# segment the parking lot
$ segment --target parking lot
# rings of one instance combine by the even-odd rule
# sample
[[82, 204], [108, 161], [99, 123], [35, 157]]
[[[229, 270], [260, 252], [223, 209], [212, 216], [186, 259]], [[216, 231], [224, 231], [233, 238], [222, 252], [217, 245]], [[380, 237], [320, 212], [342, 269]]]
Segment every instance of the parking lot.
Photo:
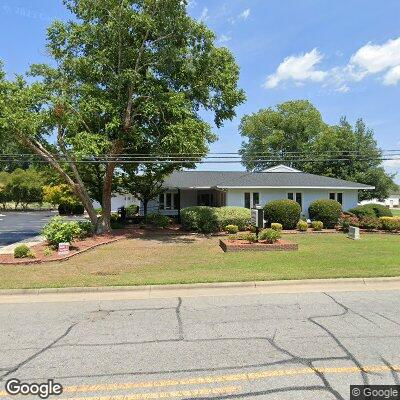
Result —
[[0, 211], [0, 247], [6, 246], [23, 240], [26, 240], [39, 235], [44, 225], [53, 217], [59, 213], [52, 211], [39, 211], [17, 212], [6, 212]]

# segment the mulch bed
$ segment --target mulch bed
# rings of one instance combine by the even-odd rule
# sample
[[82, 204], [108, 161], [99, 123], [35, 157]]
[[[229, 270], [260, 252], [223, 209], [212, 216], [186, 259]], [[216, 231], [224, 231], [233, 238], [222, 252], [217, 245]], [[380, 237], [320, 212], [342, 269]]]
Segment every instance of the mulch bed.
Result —
[[298, 244], [286, 241], [282, 239], [273, 244], [269, 244], [264, 241], [260, 241], [255, 243], [248, 242], [243, 240], [224, 240], [220, 239], [220, 246], [224, 252], [230, 252], [253, 251], [268, 251], [266, 252], [275, 251], [298, 251]]

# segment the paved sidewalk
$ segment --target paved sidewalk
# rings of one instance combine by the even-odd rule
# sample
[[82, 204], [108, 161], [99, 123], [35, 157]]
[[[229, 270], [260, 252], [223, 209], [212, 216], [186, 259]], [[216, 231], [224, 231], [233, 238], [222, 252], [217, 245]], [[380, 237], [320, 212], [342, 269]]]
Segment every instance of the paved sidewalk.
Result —
[[0, 304], [9, 303], [63, 302], [86, 301], [98, 301], [131, 300], [173, 298], [179, 297], [184, 298], [210, 296], [228, 296], [251, 295], [306, 293], [353, 292], [395, 291], [400, 289], [400, 278], [356, 278], [354, 279], [332, 279], [310, 280], [280, 281], [250, 282], [226, 283], [199, 284], [174, 285], [123, 287], [112, 287], [28, 289], [0, 290]]

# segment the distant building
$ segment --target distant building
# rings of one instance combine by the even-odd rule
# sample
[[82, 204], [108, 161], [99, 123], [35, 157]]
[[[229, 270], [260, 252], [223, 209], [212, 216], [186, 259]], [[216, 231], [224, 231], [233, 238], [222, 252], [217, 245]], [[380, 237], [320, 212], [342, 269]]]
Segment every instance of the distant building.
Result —
[[361, 204], [365, 204], [376, 203], [380, 204], [385, 205], [391, 208], [396, 208], [400, 207], [400, 188], [399, 190], [391, 192], [388, 198], [382, 201], [377, 200], [379, 199], [366, 200], [361, 202]]

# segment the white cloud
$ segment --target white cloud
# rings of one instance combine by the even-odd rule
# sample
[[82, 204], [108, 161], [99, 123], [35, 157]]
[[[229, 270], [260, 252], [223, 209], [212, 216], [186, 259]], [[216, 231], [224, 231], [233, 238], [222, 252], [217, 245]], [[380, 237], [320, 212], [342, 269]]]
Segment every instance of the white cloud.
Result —
[[269, 88], [277, 87], [281, 82], [292, 80], [297, 86], [308, 81], [323, 82], [325, 86], [329, 86], [333, 87], [335, 91], [345, 93], [350, 90], [349, 83], [354, 82], [359, 82], [365, 79], [369, 76], [378, 76], [381, 82], [385, 85], [397, 85], [400, 81], [400, 36], [399, 38], [390, 40], [380, 45], [368, 43], [357, 50], [350, 58], [348, 63], [343, 66], [335, 66], [327, 70], [317, 69], [317, 65], [321, 63], [324, 55], [315, 49], [308, 53], [303, 54], [299, 56], [291, 56], [286, 58], [279, 66], [276, 72], [268, 77], [264, 87]]
[[204, 22], [208, 20], [209, 19], [208, 8], [206, 7], [204, 7], [202, 11], [200, 18], [199, 16], [199, 21]]
[[251, 9], [247, 8], [249, 9], [244, 10], [241, 14], [239, 14], [238, 18], [245, 20], [248, 19], [251, 13]]
[[278, 67], [275, 73], [268, 76], [264, 85], [264, 87], [269, 89], [277, 87], [281, 82], [293, 80], [298, 85], [307, 81], [320, 82], [326, 78], [328, 72], [316, 69], [317, 65], [322, 61], [323, 55], [315, 47], [312, 51], [296, 56], [287, 57]]
[[232, 38], [230, 36], [226, 35], [222, 34], [224, 35], [221, 35], [219, 39], [219, 43], [225, 43], [229, 42]]

